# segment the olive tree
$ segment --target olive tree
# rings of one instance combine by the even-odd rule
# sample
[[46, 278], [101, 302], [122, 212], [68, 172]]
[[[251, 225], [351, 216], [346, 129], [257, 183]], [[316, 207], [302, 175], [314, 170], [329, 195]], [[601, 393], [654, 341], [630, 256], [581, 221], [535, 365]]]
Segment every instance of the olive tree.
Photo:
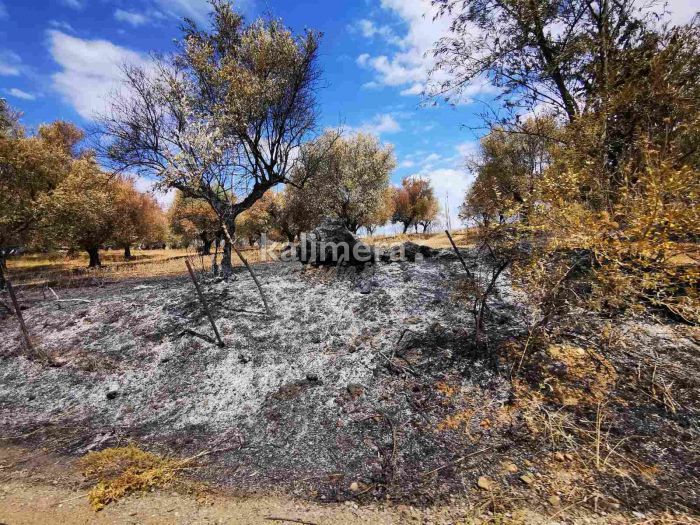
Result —
[[177, 188], [186, 197], [205, 200], [221, 220], [226, 241], [221, 269], [225, 276], [231, 274], [231, 250], [236, 237], [235, 221], [271, 188], [287, 181], [298, 160], [300, 148], [314, 131], [317, 118], [316, 90], [319, 78], [317, 63], [319, 34], [312, 31], [296, 36], [278, 20], [262, 19], [247, 25], [228, 1], [214, 0], [211, 30], [201, 30], [192, 21], [186, 21], [177, 52], [171, 56], [156, 58], [150, 67], [125, 67], [126, 87], [113, 97], [110, 110], [100, 119], [104, 132], [103, 151], [118, 170], [133, 171], [156, 180], [160, 188]]
[[308, 181], [301, 191], [301, 205], [306, 207], [311, 206], [316, 216], [317, 224], [325, 215], [340, 219], [349, 230], [356, 234], [359, 228], [376, 226], [380, 214], [378, 209], [384, 206], [391, 173], [397, 164], [392, 145], [382, 144], [377, 137], [362, 133], [358, 133], [348, 137], [339, 137], [333, 130], [325, 133], [311, 147], [304, 149], [308, 154], [302, 164], [303, 169], [297, 170], [296, 176]]

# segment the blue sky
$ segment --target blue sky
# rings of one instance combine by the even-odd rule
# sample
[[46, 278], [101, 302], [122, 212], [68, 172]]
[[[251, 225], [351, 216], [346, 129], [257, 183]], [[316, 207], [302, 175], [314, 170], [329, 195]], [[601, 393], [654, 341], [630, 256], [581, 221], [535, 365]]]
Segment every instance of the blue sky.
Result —
[[[391, 179], [397, 184], [405, 176], [417, 174], [430, 179], [442, 203], [448, 195], [453, 218], [472, 177], [463, 168], [465, 156], [475, 151], [478, 134], [471, 129], [479, 124], [480, 103], [492, 100], [496, 91], [485, 82], [470, 87], [467, 99], [457, 107], [421, 107], [419, 93], [432, 62], [427, 51], [447, 30], [447, 21], [434, 21], [429, 0], [242, 0], [236, 4], [249, 20], [270, 12], [296, 31], [311, 28], [322, 31], [321, 59], [325, 86], [319, 98], [323, 127], [342, 125], [371, 132], [395, 146], [399, 166]], [[89, 126], [91, 114], [104, 108], [104, 98], [118, 83], [119, 63], [144, 61], [150, 51], [169, 51], [178, 35], [179, 19], [186, 15], [206, 25], [208, 6], [205, 0], [0, 0], [0, 95], [24, 114], [23, 121], [29, 128], [58, 118]], [[673, 0], [671, 7], [674, 21], [683, 22], [698, 8], [695, 0]]]

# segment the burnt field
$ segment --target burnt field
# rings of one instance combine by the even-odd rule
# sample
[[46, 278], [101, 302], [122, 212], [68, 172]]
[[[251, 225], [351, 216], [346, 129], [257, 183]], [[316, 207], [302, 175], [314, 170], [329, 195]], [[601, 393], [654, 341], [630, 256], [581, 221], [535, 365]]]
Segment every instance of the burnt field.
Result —
[[[179, 277], [130, 281], [60, 290], [60, 302], [36, 289], [21, 292], [22, 309], [35, 346], [47, 354], [50, 362], [26, 355], [14, 317], [3, 311], [0, 380], [0, 431], [3, 443], [70, 457], [130, 443], [169, 456], [187, 456], [205, 450], [220, 450], [190, 476], [216, 486], [244, 492], [279, 489], [296, 496], [325, 502], [350, 500], [365, 503], [382, 499], [424, 506], [466, 498], [470, 505], [500, 512], [526, 505], [552, 515], [584, 508], [601, 513], [698, 513], [698, 444], [698, 330], [647, 318], [604, 319], [585, 311], [548, 346], [523, 355], [517, 343], [526, 337], [530, 313], [527, 300], [503, 279], [491, 301], [488, 316], [489, 349], [476, 351], [471, 342], [473, 322], [461, 290], [463, 270], [459, 262], [447, 256], [421, 262], [380, 263], [361, 271], [341, 272], [284, 262], [256, 267], [274, 314], [268, 318], [249, 274], [239, 272], [231, 282], [199, 277], [226, 346], [219, 348], [190, 280]], [[13, 465], [2, 475], [12, 477]]]

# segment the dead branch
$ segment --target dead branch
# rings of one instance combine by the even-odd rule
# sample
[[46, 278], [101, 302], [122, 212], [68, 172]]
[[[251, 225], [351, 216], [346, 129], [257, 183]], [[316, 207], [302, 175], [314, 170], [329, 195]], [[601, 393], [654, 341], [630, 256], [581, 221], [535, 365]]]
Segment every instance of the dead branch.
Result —
[[316, 523], [302, 520], [298, 519], [278, 517], [267, 516], [269, 517], [264, 518], [270, 521], [276, 521], [285, 522], [296, 523], [304, 525], [317, 525]]
[[453, 466], [461, 463], [465, 460], [490, 450], [490, 448], [486, 448], [475, 452], [461, 457], [453, 461], [442, 466], [422, 474], [422, 477], [426, 477], [432, 474], [442, 470], [450, 466]]
[[237, 247], [228, 230], [227, 226], [223, 223], [222, 228], [226, 238], [226, 242], [230, 243], [232, 248], [241, 260], [253, 279], [260, 293], [267, 314], [270, 318], [272, 315], [264, 291], [254, 271], [240, 251]]
[[445, 229], [445, 232], [450, 242], [462, 265], [466, 272], [467, 276], [473, 279], [473, 276], [468, 268], [464, 259], [458, 248], [455, 243], [449, 231]]
[[206, 314], [211, 324], [217, 339], [219, 347], [224, 347], [225, 345], [219, 333], [212, 315], [208, 304], [202, 292], [196, 277], [189, 259], [185, 259], [186, 265], [191, 278], [195, 286], [197, 293], [202, 304]]

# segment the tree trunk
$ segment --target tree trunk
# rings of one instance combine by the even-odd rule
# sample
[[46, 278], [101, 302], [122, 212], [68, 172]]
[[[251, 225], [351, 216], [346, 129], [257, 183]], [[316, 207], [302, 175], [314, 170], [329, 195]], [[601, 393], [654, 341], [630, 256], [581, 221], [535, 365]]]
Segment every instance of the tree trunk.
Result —
[[130, 245], [125, 245], [124, 248], [124, 258], [127, 260], [131, 259], [132, 256], [130, 248]]
[[201, 234], [200, 238], [202, 242], [201, 253], [201, 255], [211, 255], [211, 247], [213, 243], [213, 240], [209, 239], [205, 236]]
[[406, 234], [410, 226], [410, 222], [408, 223], [403, 223], [404, 228], [403, 229], [403, 234]]
[[89, 268], [101, 267], [101, 263], [99, 255], [99, 247], [90, 247], [86, 249], [89, 255]]
[[0, 290], [4, 290], [6, 287], [5, 268], [6, 270], [6, 259], [1, 250], [0, 252]]
[[[221, 269], [221, 276], [225, 279], [229, 278], [233, 274], [232, 253], [232, 249], [231, 240], [224, 238], [224, 245], [220, 267]], [[233, 239], [235, 234], [235, 222], [232, 220], [227, 222], [227, 228], [231, 239]]]

